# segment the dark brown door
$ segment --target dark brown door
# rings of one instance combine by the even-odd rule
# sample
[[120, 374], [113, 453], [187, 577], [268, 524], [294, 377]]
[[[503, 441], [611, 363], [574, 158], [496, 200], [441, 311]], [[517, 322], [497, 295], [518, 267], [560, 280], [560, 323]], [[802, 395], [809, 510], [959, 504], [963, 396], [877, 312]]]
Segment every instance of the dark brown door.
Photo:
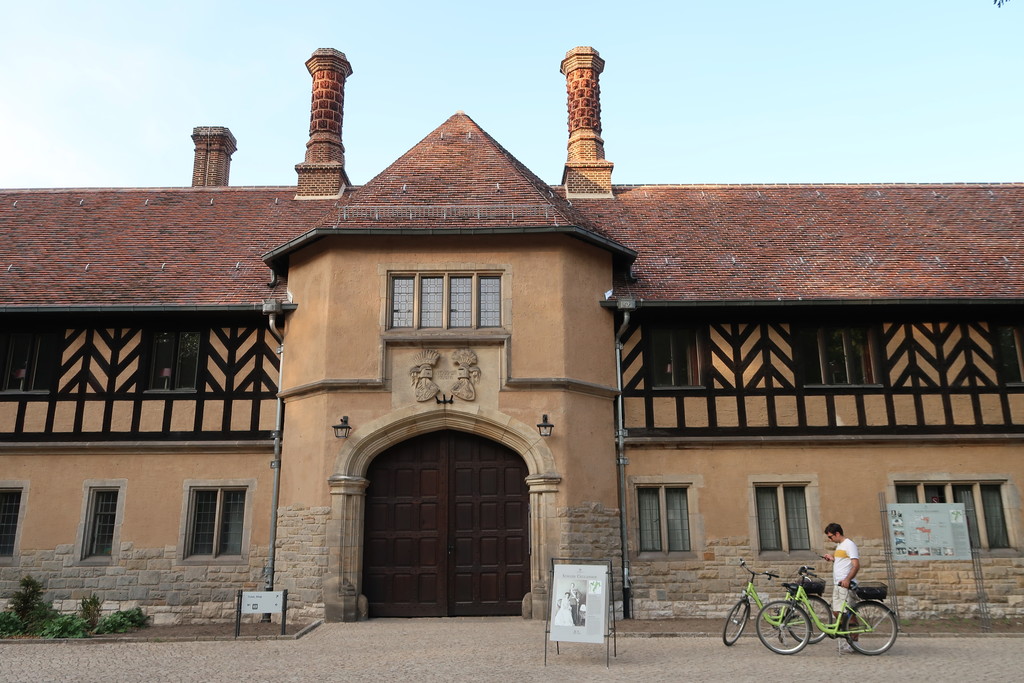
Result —
[[528, 523], [528, 498], [525, 463], [514, 451], [481, 437], [452, 430], [422, 435], [395, 446], [375, 458], [368, 471], [363, 582], [371, 616], [384, 617], [495, 615], [513, 615], [521, 613], [521, 600], [529, 588]]

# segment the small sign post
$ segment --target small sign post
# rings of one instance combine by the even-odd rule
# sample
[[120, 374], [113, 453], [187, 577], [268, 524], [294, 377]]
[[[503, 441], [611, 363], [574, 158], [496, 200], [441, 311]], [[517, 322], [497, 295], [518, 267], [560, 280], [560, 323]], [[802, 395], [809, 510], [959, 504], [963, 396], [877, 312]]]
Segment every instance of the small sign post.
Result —
[[236, 620], [235, 629], [235, 639], [240, 635], [241, 614], [258, 614], [281, 613], [281, 636], [286, 635], [287, 590], [279, 591], [245, 591], [239, 590], [237, 596]]

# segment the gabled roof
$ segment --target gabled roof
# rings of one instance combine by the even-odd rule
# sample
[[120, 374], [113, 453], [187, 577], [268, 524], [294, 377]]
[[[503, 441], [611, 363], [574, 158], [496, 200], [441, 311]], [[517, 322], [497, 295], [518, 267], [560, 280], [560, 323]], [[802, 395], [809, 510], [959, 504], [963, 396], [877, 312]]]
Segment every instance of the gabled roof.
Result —
[[283, 262], [290, 253], [316, 240], [332, 234], [417, 234], [530, 233], [553, 232], [564, 233], [599, 245], [629, 260], [634, 254], [608, 238], [599, 226], [590, 223], [567, 200], [528, 169], [465, 114], [457, 112], [369, 182], [344, 194], [313, 229], [298, 239], [268, 254], [268, 261], [274, 264]]
[[1024, 300], [1024, 184], [885, 184], [877, 185], [761, 185], [643, 186], [615, 187], [615, 200], [575, 200], [575, 208], [612, 238], [640, 253], [631, 269], [635, 280], [620, 272], [614, 290], [617, 297], [635, 297], [649, 304], [733, 302], [952, 300]]

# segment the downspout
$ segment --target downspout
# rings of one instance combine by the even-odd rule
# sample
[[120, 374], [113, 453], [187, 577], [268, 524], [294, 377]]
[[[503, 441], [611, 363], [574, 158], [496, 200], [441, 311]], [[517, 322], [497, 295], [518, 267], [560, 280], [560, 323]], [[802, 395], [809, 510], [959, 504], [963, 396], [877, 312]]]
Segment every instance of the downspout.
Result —
[[620, 539], [622, 559], [623, 618], [627, 619], [631, 618], [631, 587], [628, 548], [628, 515], [626, 505], [626, 488], [625, 467], [628, 463], [625, 453], [624, 440], [627, 434], [624, 422], [624, 411], [622, 369], [622, 338], [629, 326], [631, 311], [636, 309], [636, 300], [623, 298], [619, 300], [617, 306], [623, 313], [623, 322], [617, 331], [615, 339], [617, 395], [616, 402], [616, 458], [620, 515]]
[[[275, 428], [273, 432], [273, 459], [270, 465], [273, 471], [273, 477], [268, 557], [264, 571], [265, 591], [273, 591], [275, 582], [275, 562], [281, 467], [281, 459], [284, 404], [280, 394], [283, 381], [283, 348], [284, 337], [277, 327], [277, 316], [283, 312], [281, 301], [274, 299], [266, 299], [263, 304], [263, 313], [268, 316], [268, 330], [278, 344], [276, 351], [279, 358], [279, 375], [277, 384], [276, 415]], [[270, 614], [263, 614], [263, 621], [270, 621]]]

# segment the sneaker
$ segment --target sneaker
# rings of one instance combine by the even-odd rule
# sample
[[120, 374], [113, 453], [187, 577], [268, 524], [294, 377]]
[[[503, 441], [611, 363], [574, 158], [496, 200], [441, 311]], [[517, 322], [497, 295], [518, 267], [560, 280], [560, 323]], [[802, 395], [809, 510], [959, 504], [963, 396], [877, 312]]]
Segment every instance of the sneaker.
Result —
[[845, 641], [840, 641], [838, 648], [839, 654], [852, 654], [856, 652], [849, 643]]

